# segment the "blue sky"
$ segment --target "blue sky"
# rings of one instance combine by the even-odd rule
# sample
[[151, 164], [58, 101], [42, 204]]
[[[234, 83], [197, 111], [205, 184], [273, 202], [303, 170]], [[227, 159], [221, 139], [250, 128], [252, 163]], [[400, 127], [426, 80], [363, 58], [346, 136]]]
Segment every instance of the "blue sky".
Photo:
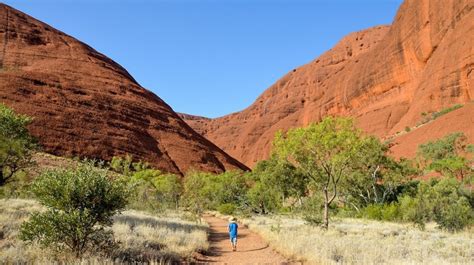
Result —
[[175, 111], [210, 117], [216, 117], [241, 110], [248, 106], [268, 87], [290, 70], [312, 60], [330, 48], [346, 34], [373, 26], [391, 23], [402, 0], [186, 0], [75, 0], [6, 0], [4, 2], [45, 22], [88, 44], [124, 66], [142, 86], [151, 90], [167, 102]]

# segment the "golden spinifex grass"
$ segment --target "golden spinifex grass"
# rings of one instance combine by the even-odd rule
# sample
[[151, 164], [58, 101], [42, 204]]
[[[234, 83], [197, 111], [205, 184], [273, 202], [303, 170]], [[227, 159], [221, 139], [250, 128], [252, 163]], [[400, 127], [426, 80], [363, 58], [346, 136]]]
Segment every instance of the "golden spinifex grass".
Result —
[[42, 249], [35, 245], [27, 245], [18, 239], [18, 233], [21, 223], [28, 219], [30, 212], [41, 211], [43, 207], [33, 200], [12, 199], [6, 200], [1, 199], [0, 204], [0, 264], [14, 264], [18, 263], [39, 264], [49, 264], [56, 261], [65, 262], [69, 264], [111, 264], [137, 262], [146, 262], [152, 264], [166, 264], [173, 261], [189, 259], [195, 251], [208, 249], [207, 234], [207, 229], [205, 225], [186, 221], [181, 218], [182, 214], [177, 212], [171, 212], [157, 216], [146, 213], [131, 210], [115, 217], [112, 229], [116, 240], [119, 244], [110, 256], [106, 257], [99, 254], [89, 254], [81, 260], [75, 260], [73, 256], [66, 253], [56, 253], [50, 250]]
[[474, 255], [474, 234], [472, 230], [453, 234], [436, 229], [434, 224], [429, 224], [424, 232], [408, 224], [403, 224], [355, 219], [335, 219], [327, 231], [317, 227], [308, 226], [303, 220], [284, 217], [253, 217], [242, 220], [251, 229], [261, 234], [279, 252], [294, 259], [303, 260], [311, 264], [434, 264], [473, 264], [472, 259]]

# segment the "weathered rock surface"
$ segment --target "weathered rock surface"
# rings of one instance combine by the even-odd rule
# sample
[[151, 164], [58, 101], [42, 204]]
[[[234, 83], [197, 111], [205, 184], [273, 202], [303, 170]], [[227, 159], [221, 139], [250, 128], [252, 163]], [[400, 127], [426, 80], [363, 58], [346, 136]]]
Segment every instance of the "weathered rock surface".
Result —
[[157, 96], [139, 85], [123, 67], [87, 45], [27, 15], [4, 4], [0, 4], [0, 100], [20, 113], [32, 116], [34, 120], [30, 128], [31, 133], [39, 139], [45, 151], [57, 155], [94, 157], [108, 160], [115, 155], [131, 154], [137, 159], [142, 159], [165, 171], [177, 173], [183, 173], [191, 169], [218, 172], [230, 169], [246, 169], [244, 165], [231, 157], [192, 129], [164, 102]]
[[[471, 102], [474, 98], [474, 16], [473, 12], [474, 2], [470, 0], [406, 0], [401, 6], [392, 25], [373, 28], [352, 34], [342, 39], [335, 47], [307, 65], [294, 69], [269, 88], [249, 107], [243, 111], [212, 120], [195, 118], [186, 120], [192, 127], [230, 154], [249, 166], [268, 156], [274, 133], [278, 130], [285, 130], [292, 127], [303, 126], [316, 121], [327, 115], [338, 115], [355, 117], [359, 126], [368, 132], [384, 138], [403, 130], [406, 126], [413, 127], [422, 119], [421, 112], [434, 112], [457, 103]], [[425, 138], [414, 137], [409, 146], [401, 143], [392, 150], [399, 154], [413, 154], [412, 150]], [[462, 130], [474, 130], [472, 119], [456, 121], [462, 123], [469, 123]], [[442, 129], [447, 132], [458, 128], [453, 127]], [[470, 132], [464, 132], [471, 136], [470, 140], [474, 141]], [[427, 134], [435, 134], [431, 130]]]
[[446, 114], [429, 123], [423, 125], [409, 133], [396, 137], [391, 144], [392, 145], [391, 149], [392, 153], [398, 157], [414, 157], [416, 154], [418, 144], [439, 139], [453, 132], [463, 132], [470, 143], [474, 143], [474, 102], [470, 102], [461, 108]]

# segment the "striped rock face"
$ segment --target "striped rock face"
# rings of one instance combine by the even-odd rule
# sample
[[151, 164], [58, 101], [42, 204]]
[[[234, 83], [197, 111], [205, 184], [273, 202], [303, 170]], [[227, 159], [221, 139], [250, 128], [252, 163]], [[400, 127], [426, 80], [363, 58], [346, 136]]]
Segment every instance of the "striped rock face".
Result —
[[4, 4], [0, 4], [0, 101], [20, 113], [32, 116], [34, 120], [29, 129], [34, 136], [38, 138], [45, 151], [56, 155], [67, 156], [93, 157], [107, 160], [116, 155], [131, 154], [136, 160], [141, 159], [164, 171], [182, 174], [191, 169], [214, 172], [236, 169], [247, 169], [244, 165], [233, 158], [188, 126], [164, 101], [154, 94], [140, 86], [126, 70], [115, 62], [87, 45], [27, 15]]
[[[191, 126], [231, 155], [251, 167], [258, 161], [268, 157], [275, 132], [316, 122], [326, 115], [350, 116], [355, 118], [359, 127], [384, 139], [390, 138], [408, 127], [413, 128], [410, 132], [394, 140], [392, 150], [395, 156], [413, 156], [419, 144], [454, 131], [464, 132], [470, 142], [474, 143], [474, 126], [472, 102], [474, 98], [474, 2], [470, 0], [406, 0], [401, 6], [392, 25], [376, 27], [346, 36], [332, 49], [310, 63], [292, 70], [264, 92], [254, 103], [245, 110], [216, 119], [204, 119], [197, 117], [183, 116]], [[429, 128], [420, 133], [415, 128], [424, 118], [422, 113], [436, 112], [458, 103], [464, 104], [464, 107], [430, 123]]]

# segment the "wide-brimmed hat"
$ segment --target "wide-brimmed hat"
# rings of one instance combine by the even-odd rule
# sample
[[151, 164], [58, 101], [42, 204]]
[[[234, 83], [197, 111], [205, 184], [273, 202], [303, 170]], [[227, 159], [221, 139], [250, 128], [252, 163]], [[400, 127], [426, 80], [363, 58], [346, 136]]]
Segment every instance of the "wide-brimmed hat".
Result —
[[235, 221], [238, 220], [234, 217], [231, 217], [230, 216], [229, 221], [233, 222], [231, 221]]

